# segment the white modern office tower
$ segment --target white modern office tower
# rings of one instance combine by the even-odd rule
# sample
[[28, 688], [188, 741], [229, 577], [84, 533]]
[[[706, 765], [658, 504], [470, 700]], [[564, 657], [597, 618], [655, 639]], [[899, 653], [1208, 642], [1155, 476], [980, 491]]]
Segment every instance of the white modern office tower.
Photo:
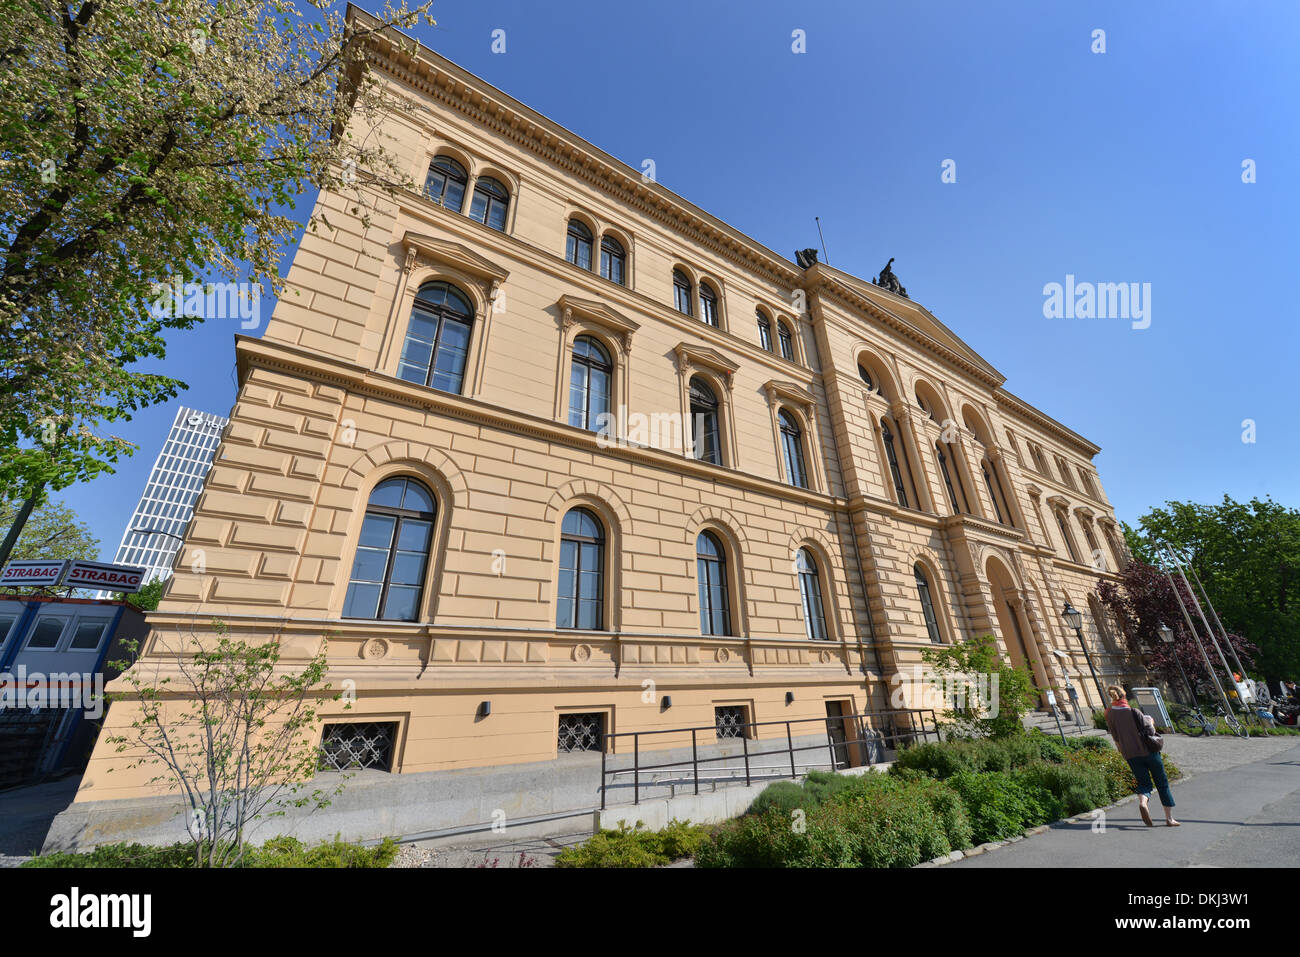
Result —
[[115, 558], [115, 563], [147, 568], [144, 583], [170, 577], [176, 553], [209, 469], [217, 446], [229, 419], [181, 406], [177, 414], [152, 470], [145, 488], [125, 530]]

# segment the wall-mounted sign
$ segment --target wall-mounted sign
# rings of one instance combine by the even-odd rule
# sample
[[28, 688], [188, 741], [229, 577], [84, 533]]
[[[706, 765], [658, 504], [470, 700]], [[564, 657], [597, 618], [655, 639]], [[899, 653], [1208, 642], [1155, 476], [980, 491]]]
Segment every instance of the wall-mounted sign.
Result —
[[58, 583], [69, 563], [67, 560], [16, 560], [9, 563], [0, 574], [0, 585], [11, 586], [51, 586]]
[[100, 563], [87, 561], [73, 561], [62, 583], [66, 586], [79, 587], [93, 587], [111, 591], [117, 591], [131, 593], [138, 592], [142, 586], [146, 569], [138, 567]]

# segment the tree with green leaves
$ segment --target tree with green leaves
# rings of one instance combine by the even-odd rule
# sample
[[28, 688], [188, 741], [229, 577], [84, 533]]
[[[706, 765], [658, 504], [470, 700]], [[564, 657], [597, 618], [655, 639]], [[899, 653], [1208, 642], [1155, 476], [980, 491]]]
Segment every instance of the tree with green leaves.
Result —
[[1217, 506], [1172, 501], [1140, 518], [1137, 529], [1126, 529], [1126, 537], [1135, 556], [1149, 563], [1162, 562], [1161, 543], [1177, 549], [1194, 585], [1200, 579], [1226, 631], [1242, 636], [1257, 648], [1254, 665], [1257, 675], [1272, 680], [1300, 677], [1300, 510], [1286, 507], [1268, 498], [1239, 503], [1227, 495]]
[[355, 198], [355, 214], [367, 221], [363, 187], [406, 186], [407, 171], [370, 131], [385, 114], [412, 109], [372, 80], [362, 50], [377, 31], [414, 48], [395, 31], [429, 20], [428, 6], [386, 5], [378, 25], [346, 23], [344, 4], [330, 0], [255, 2], [251, 0], [16, 0], [0, 16], [0, 411], [0, 500], [22, 499], [96, 476], [133, 447], [104, 428], [143, 407], [173, 398], [185, 384], [172, 377], [135, 368], [143, 360], [164, 358], [164, 332], [189, 328], [203, 318], [203, 310], [164, 308], [162, 289], [218, 280], [281, 291], [279, 263], [300, 227], [286, 212], [308, 190], [325, 187]]
[[[213, 619], [210, 632], [194, 630], [163, 639], [147, 659], [136, 661], [120, 678], [131, 690], [114, 694], [112, 699], [137, 708], [126, 731], [105, 739], [119, 751], [136, 755], [128, 767], [157, 769], [150, 782], [179, 792], [187, 807], [186, 827], [197, 867], [235, 867], [243, 861], [252, 827], [258, 822], [286, 814], [290, 808], [322, 809], [342, 788], [341, 780], [330, 790], [310, 785], [319, 765], [320, 749], [315, 740], [318, 710], [326, 700], [338, 700], [323, 683], [328, 667], [324, 647], [298, 671], [281, 663], [278, 639], [252, 642], [230, 637], [225, 623]], [[127, 651], [133, 659], [138, 652], [138, 642], [127, 642]], [[128, 660], [112, 664], [126, 670]]]
[[1032, 675], [1027, 669], [1013, 667], [1001, 653], [993, 636], [987, 633], [948, 645], [925, 648], [921, 653], [922, 660], [947, 691], [953, 692], [953, 705], [942, 712], [944, 720], [949, 723], [955, 737], [1007, 737], [1024, 733], [1023, 716], [1036, 706], [1039, 694]]
[[[64, 503], [50, 500], [33, 511], [18, 539], [10, 560], [58, 560], [71, 559], [94, 560], [98, 558], [101, 543], [93, 536], [88, 525], [81, 521], [76, 512]], [[9, 529], [20, 506], [13, 502], [0, 502], [0, 529]]]

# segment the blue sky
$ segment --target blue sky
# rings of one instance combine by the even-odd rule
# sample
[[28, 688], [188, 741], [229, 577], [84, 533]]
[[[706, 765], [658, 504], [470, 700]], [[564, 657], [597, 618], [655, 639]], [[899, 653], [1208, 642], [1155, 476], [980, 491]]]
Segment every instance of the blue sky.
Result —
[[[1213, 501], [1269, 495], [1290, 507], [1300, 505], [1296, 417], [1297, 304], [1289, 289], [1300, 247], [1300, 126], [1296, 119], [1300, 6], [1292, 2], [1001, 3], [993, 2], [662, 2], [652, 5], [442, 0], [419, 40], [632, 166], [652, 157], [660, 183], [783, 255], [819, 243], [813, 216], [821, 216], [830, 264], [870, 279], [889, 257], [909, 292], [1003, 373], [1007, 388], [1102, 446], [1096, 464], [1120, 518], [1129, 522], [1165, 500]], [[117, 473], [58, 494], [86, 518], [111, 558], [176, 408], [146, 409], [116, 431], [142, 447]], [[233, 322], [211, 321], [199, 330], [174, 334], [164, 368], [190, 384], [182, 403], [225, 415], [235, 400]], [[1140, 330], [1124, 319], [1045, 319], [1043, 287], [1069, 274], [1079, 281], [1151, 283], [1151, 325]], [[491, 53], [492, 30], [506, 30], [506, 53]], [[1245, 159], [1256, 162], [1257, 183], [1241, 182]], [[956, 183], [941, 183], [942, 163], [956, 162]], [[795, 29], [806, 31], [806, 53], [791, 50]], [[1096, 29], [1105, 30], [1105, 53], [1091, 52]], [[1242, 442], [1245, 419], [1255, 422], [1256, 442]], [[314, 197], [307, 196], [295, 214], [305, 220]]]

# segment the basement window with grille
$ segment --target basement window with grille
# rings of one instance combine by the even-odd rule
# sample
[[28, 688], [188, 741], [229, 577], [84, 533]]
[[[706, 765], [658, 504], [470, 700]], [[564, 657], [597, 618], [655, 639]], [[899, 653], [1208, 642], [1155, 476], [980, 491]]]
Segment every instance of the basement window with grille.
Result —
[[397, 737], [398, 724], [394, 723], [346, 723], [325, 725], [323, 733], [319, 769], [326, 771], [378, 770], [388, 772], [392, 769], [394, 745]]
[[559, 753], [598, 752], [603, 751], [603, 738], [605, 731], [605, 714], [601, 712], [561, 714], [559, 718], [557, 749]]
[[748, 722], [746, 706], [715, 706], [715, 720], [717, 739], [746, 738], [746, 726]]

